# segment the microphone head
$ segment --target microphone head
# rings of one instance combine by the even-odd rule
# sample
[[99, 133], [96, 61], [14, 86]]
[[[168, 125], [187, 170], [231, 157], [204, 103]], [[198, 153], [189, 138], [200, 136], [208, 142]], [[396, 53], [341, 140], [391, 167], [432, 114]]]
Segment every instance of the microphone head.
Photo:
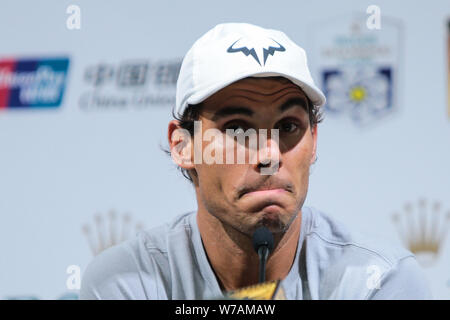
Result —
[[267, 246], [270, 253], [272, 250], [274, 245], [274, 241], [273, 236], [269, 229], [263, 226], [256, 229], [253, 235], [253, 246], [256, 252], [258, 252], [258, 249], [262, 246]]

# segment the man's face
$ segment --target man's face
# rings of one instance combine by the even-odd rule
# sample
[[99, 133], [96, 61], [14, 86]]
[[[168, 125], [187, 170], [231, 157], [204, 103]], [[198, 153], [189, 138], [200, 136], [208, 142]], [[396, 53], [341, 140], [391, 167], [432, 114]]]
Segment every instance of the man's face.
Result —
[[[194, 139], [201, 139], [206, 130], [214, 128], [220, 130], [225, 138], [236, 141], [233, 147], [236, 154], [238, 147], [246, 149], [247, 156], [244, 164], [235, 163], [210, 164], [204, 162], [192, 165], [198, 176], [196, 185], [199, 208], [203, 208], [227, 225], [250, 236], [257, 227], [264, 225], [275, 233], [286, 231], [304, 203], [307, 192], [310, 166], [314, 162], [317, 137], [317, 127], [311, 129], [307, 109], [307, 99], [302, 90], [287, 79], [278, 77], [268, 78], [247, 78], [234, 83], [219, 91], [204, 101], [200, 116], [202, 130], [194, 135]], [[262, 175], [261, 170], [266, 167], [260, 162], [266, 160], [259, 156], [250, 164], [250, 143], [240, 144], [231, 136], [226, 134], [226, 129], [239, 129], [246, 130], [253, 127], [259, 134], [259, 129], [267, 129], [267, 152], [271, 158], [279, 160], [277, 169], [270, 175]], [[230, 152], [224, 143], [215, 148], [215, 152]], [[279, 129], [278, 143], [270, 134], [270, 129]], [[212, 142], [202, 142], [202, 152]]]

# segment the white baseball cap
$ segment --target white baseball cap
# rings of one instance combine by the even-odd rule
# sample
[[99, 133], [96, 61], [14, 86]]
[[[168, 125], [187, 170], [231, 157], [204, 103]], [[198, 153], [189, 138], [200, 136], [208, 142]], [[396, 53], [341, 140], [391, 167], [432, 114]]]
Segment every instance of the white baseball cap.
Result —
[[326, 100], [325, 95], [315, 85], [308, 68], [305, 50], [297, 45], [281, 31], [266, 29], [255, 25], [244, 23], [225, 23], [219, 24], [199, 38], [188, 51], [183, 60], [177, 82], [175, 114], [180, 118], [189, 104], [197, 104], [232, 83], [247, 77], [258, 77], [281, 76], [287, 78], [300, 87], [314, 104], [319, 107], [324, 105]]

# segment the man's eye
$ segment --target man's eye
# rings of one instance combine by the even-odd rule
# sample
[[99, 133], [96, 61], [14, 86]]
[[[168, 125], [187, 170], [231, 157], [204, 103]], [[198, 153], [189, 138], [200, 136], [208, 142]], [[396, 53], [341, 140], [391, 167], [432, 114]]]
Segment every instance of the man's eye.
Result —
[[281, 124], [279, 129], [284, 132], [288, 133], [292, 133], [293, 132], [298, 128], [297, 124], [296, 124], [292, 122], [286, 122]]

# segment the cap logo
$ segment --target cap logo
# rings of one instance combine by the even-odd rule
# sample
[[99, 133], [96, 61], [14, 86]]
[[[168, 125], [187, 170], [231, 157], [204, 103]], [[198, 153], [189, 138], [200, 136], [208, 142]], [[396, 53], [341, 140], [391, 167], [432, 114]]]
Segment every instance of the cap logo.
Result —
[[[228, 53], [232, 53], [241, 52], [246, 56], [251, 55], [256, 62], [261, 66], [265, 65], [269, 55], [274, 56], [276, 51], [282, 52], [287, 50], [279, 43], [271, 38], [264, 38], [258, 39], [256, 38], [252, 39], [244, 38], [240, 38], [234, 42], [227, 50]], [[262, 52], [263, 56], [263, 63], [260, 62], [260, 57], [255, 49], [255, 48], [260, 49], [257, 51]]]

